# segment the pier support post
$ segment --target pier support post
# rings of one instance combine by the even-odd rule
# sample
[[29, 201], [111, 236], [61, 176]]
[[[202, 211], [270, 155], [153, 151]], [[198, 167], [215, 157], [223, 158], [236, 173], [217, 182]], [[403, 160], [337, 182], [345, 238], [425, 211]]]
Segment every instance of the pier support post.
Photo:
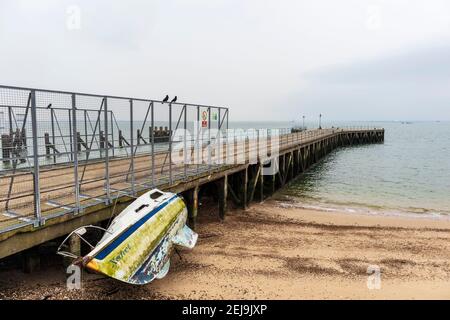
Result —
[[32, 273], [40, 270], [40, 261], [39, 248], [35, 247], [30, 249], [26, 250], [22, 253], [23, 261], [23, 272], [26, 273]]
[[270, 176], [270, 182], [271, 194], [273, 195], [275, 193], [276, 189], [276, 179], [277, 173], [274, 173], [274, 174]]
[[[80, 257], [82, 255], [81, 252], [81, 240], [77, 235], [73, 234], [68, 240], [67, 244], [68, 246], [68, 251]], [[64, 268], [68, 267], [73, 263], [73, 259], [68, 257], [63, 257], [62, 259]], [[107, 221], [103, 222], [106, 223], [106, 222]], [[106, 226], [107, 225], [103, 226], [106, 227]]]
[[293, 180], [295, 176], [295, 164], [294, 153], [292, 150], [291, 155], [291, 170], [289, 172], [289, 180]]
[[248, 201], [247, 203], [248, 185], [248, 167], [240, 173], [241, 177], [241, 201], [242, 207], [245, 211], [247, 209]]
[[188, 223], [190, 227], [194, 230], [196, 229], [196, 223], [198, 212], [198, 200], [199, 186], [196, 186], [196, 187], [192, 189], [187, 192], [187, 198], [188, 218]]
[[259, 181], [260, 193], [259, 198], [260, 202], [263, 202], [264, 200], [264, 174], [263, 176], [264, 168], [263, 163], [260, 163], [260, 168]]
[[70, 238], [68, 243], [69, 247], [69, 251], [78, 256], [81, 256], [81, 239], [76, 235], [72, 235]]
[[222, 221], [223, 219], [224, 221], [227, 210], [227, 204], [228, 184], [228, 177], [226, 174], [224, 177], [217, 182], [219, 195], [219, 216]]

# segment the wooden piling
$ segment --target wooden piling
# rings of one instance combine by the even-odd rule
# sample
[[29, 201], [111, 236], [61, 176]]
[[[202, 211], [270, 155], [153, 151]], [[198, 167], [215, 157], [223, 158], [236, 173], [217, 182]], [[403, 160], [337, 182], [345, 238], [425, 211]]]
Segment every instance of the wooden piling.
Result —
[[69, 247], [69, 251], [74, 254], [78, 256], [81, 256], [81, 240], [78, 236], [74, 235], [73, 234], [70, 238], [68, 243]]
[[44, 133], [45, 150], [46, 156], [46, 157], [50, 157], [51, 153], [50, 151], [51, 147], [50, 138], [48, 133]]
[[89, 148], [86, 142], [81, 138], [81, 134], [78, 132], [77, 131], [77, 135], [78, 151], [82, 150], [81, 149], [81, 145], [82, 146], [87, 150], [89, 150]]
[[264, 200], [264, 174], [263, 176], [264, 168], [263, 163], [260, 163], [260, 169], [259, 180], [260, 191], [259, 198], [260, 202], [263, 202]]
[[242, 208], [245, 210], [247, 210], [248, 202], [247, 202], [248, 182], [248, 167], [246, 167], [241, 173], [241, 200]]
[[227, 210], [227, 205], [228, 185], [228, 175], [225, 175], [225, 176], [217, 181], [218, 193], [218, 200], [219, 214], [219, 218], [224, 221]]
[[196, 223], [198, 212], [198, 202], [199, 186], [197, 186], [192, 189], [187, 191], [187, 197], [186, 202], [187, 200], [188, 218], [188, 224], [194, 231], [196, 228]]
[[34, 247], [29, 249], [22, 252], [22, 262], [23, 272], [29, 274], [40, 270], [40, 260], [39, 249], [38, 247]]
[[11, 135], [7, 134], [3, 134], [2, 136], [1, 134], [2, 151], [2, 155], [3, 163], [7, 164], [11, 163], [10, 162], [9, 158], [11, 158], [12, 144], [12, 139]]
[[104, 132], [102, 131], [101, 130], [99, 134], [101, 136], [99, 137], [100, 143], [100, 149], [105, 149], [105, 141]]

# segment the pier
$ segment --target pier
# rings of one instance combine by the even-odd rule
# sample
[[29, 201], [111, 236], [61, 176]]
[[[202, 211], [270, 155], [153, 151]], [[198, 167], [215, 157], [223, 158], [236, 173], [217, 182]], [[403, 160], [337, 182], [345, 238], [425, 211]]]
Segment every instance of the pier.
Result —
[[0, 86], [0, 112], [1, 154], [0, 165], [0, 259], [21, 252], [66, 235], [80, 226], [100, 223], [119, 213], [138, 196], [154, 188], [182, 194], [188, 207], [190, 225], [195, 228], [200, 196], [207, 194], [216, 200], [218, 219], [226, 219], [227, 208], [230, 203], [245, 209], [255, 201], [261, 202], [338, 147], [384, 142], [384, 128], [327, 128], [301, 131], [288, 129], [241, 130], [229, 128], [229, 109], [224, 107], [186, 103], [165, 103], [156, 100]]

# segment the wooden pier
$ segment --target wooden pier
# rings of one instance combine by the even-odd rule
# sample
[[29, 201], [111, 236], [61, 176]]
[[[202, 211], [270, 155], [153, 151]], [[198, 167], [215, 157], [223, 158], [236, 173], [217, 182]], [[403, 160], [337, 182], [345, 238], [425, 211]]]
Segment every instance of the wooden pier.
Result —
[[[155, 153], [142, 153], [133, 158], [134, 186], [140, 186], [135, 190], [130, 190], [129, 175], [130, 157], [110, 157], [108, 171], [105, 176], [104, 160], [98, 159], [85, 163], [83, 172], [76, 172], [76, 176], [83, 174], [83, 183], [80, 187], [80, 204], [76, 203], [73, 196], [74, 180], [74, 165], [70, 163], [41, 167], [39, 172], [42, 219], [44, 223], [37, 225], [30, 223], [34, 208], [33, 175], [25, 172], [14, 175], [14, 189], [10, 200], [13, 207], [15, 202], [21, 213], [9, 213], [0, 217], [0, 230], [4, 230], [0, 235], [0, 259], [37, 246], [49, 241], [66, 235], [80, 226], [100, 223], [110, 218], [115, 204], [115, 215], [134, 200], [129, 194], [140, 195], [154, 187], [167, 191], [181, 193], [185, 198], [188, 208], [190, 225], [195, 228], [200, 193], [201, 189], [209, 189], [216, 193], [218, 218], [225, 219], [229, 202], [245, 209], [254, 201], [262, 201], [297, 176], [302, 174], [321, 159], [334, 150], [341, 147], [373, 143], [382, 143], [384, 139], [384, 129], [348, 129], [330, 128], [304, 131], [284, 134], [279, 137], [279, 150], [276, 160], [279, 169], [270, 175], [264, 174], [267, 165], [262, 158], [251, 162], [250, 155], [252, 142], [247, 140], [241, 147], [233, 145], [233, 156], [244, 155], [244, 164], [199, 164], [171, 166], [169, 180], [167, 164], [168, 151]], [[0, 198], [9, 192], [8, 185], [3, 183], [0, 186]], [[130, 143], [119, 132], [120, 148]], [[55, 148], [46, 136], [47, 155]], [[106, 180], [111, 189], [109, 197], [105, 196], [104, 188]], [[74, 144], [81, 148], [84, 141], [77, 140]], [[227, 148], [226, 142], [221, 142], [221, 152]], [[71, 210], [81, 204], [82, 210]], [[13, 177], [3, 176], [3, 182]], [[88, 193], [88, 197], [83, 198], [83, 193]], [[61, 214], [61, 210], [66, 210], [67, 214]], [[102, 142], [107, 145], [108, 139]], [[5, 136], [5, 142], [10, 143]]]

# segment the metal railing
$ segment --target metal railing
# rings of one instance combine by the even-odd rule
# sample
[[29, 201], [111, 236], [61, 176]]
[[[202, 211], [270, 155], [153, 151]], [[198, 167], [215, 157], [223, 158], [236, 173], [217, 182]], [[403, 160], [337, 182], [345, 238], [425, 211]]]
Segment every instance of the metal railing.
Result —
[[[171, 161], [171, 151], [174, 143], [173, 132], [179, 129], [192, 130], [195, 122], [203, 122], [204, 128], [220, 130], [228, 128], [229, 108], [189, 103], [166, 103], [156, 100], [5, 86], [0, 86], [0, 130], [1, 136], [0, 149], [0, 222], [2, 226], [15, 225], [19, 221], [23, 224], [43, 225], [45, 220], [58, 215], [71, 213], [77, 214], [87, 206], [100, 202], [110, 203], [119, 192], [134, 194], [140, 189], [153, 187], [165, 182], [172, 183], [182, 171], [184, 175], [192, 174], [192, 167], [186, 165], [182, 170]], [[202, 141], [210, 145], [211, 139]], [[205, 169], [199, 166], [196, 171]]]

